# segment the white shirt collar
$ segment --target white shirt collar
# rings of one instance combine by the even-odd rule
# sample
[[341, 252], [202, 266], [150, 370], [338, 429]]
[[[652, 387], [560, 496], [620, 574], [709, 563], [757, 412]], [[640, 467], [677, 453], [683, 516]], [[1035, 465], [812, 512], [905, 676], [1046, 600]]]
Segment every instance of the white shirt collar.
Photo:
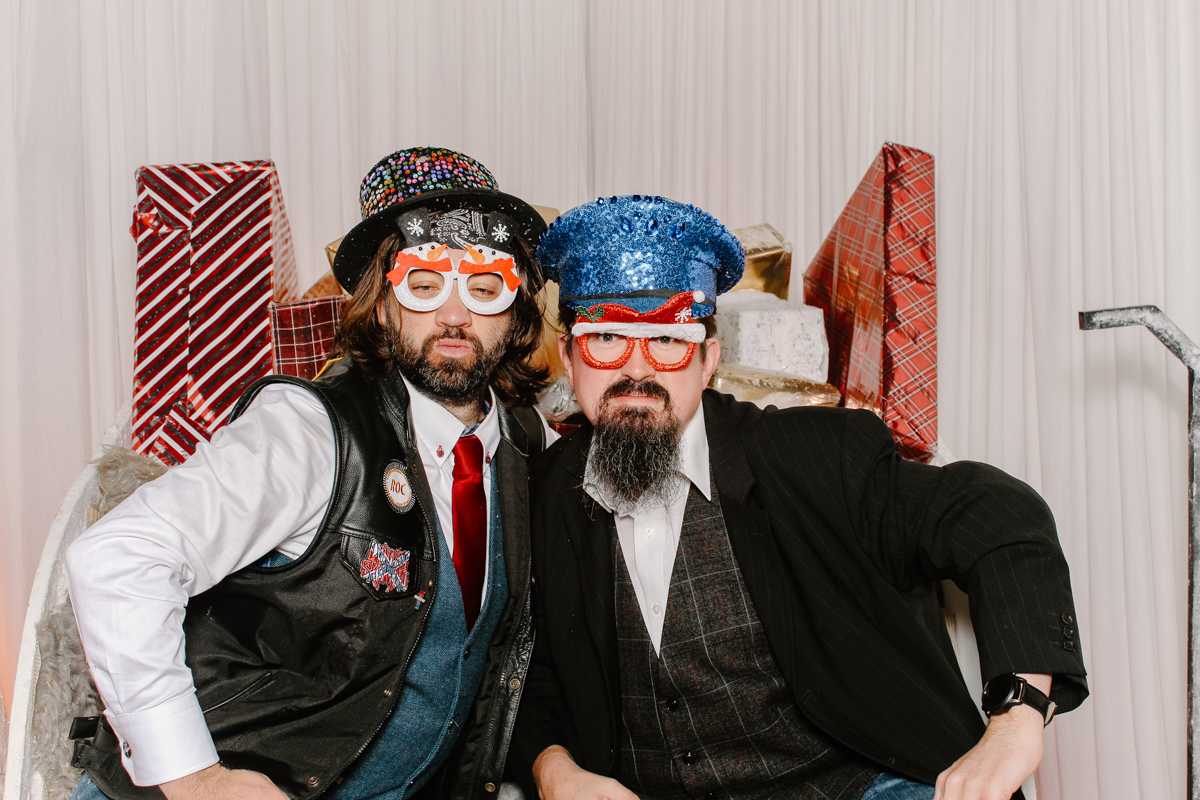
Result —
[[[681, 474], [704, 495], [705, 499], [711, 501], [711, 492], [709, 462], [709, 450], [702, 404], [697, 409], [685, 427], [680, 439]], [[589, 458], [585, 471], [584, 490], [607, 511], [616, 512], [621, 504], [614, 498], [610, 498], [595, 478]], [[636, 507], [632, 509], [621, 509], [619, 513], [630, 514], [636, 512]]]
[[[418, 441], [440, 469], [450, 456], [458, 440], [469, 428], [438, 402], [417, 390], [406, 377], [402, 376], [409, 393], [414, 432]], [[474, 432], [482, 444], [486, 459], [494, 457], [501, 438], [498, 415], [498, 401], [489, 387], [490, 408]]]

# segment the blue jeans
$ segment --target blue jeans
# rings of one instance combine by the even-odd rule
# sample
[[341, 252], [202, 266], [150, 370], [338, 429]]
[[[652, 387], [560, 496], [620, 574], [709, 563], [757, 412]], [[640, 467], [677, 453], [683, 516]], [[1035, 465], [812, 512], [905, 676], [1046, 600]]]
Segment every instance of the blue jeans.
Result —
[[108, 800], [107, 796], [102, 793], [86, 772], [84, 772], [78, 781], [72, 792], [70, 800]]
[[[933, 800], [934, 787], [910, 781], [883, 773], [876, 780], [862, 797], [861, 800]], [[71, 796], [71, 800], [108, 800], [85, 772], [78, 782]]]
[[[860, 800], [932, 800], [934, 793], [934, 787], [890, 775], [882, 772]], [[73, 796], [72, 800], [79, 800]]]

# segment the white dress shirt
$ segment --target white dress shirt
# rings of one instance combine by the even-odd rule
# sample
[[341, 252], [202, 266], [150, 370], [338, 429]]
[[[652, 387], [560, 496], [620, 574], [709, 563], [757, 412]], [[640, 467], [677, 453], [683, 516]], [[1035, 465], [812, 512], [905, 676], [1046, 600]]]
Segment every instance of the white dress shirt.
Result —
[[[410, 398], [418, 451], [430, 487], [443, 536], [452, 556], [454, 547], [452, 501], [454, 457], [453, 450], [459, 439], [469, 428], [435, 400], [419, 392], [405, 379]], [[495, 398], [493, 394], [488, 412], [474, 430], [474, 435], [480, 440], [484, 454], [483, 471], [483, 486], [489, 521], [491, 510], [491, 470], [487, 468], [495, 454], [501, 438]]]
[[[336, 455], [332, 426], [323, 405], [309, 391], [286, 385], [266, 386], [239, 419], [217, 431], [210, 443], [201, 443], [192, 458], [139, 490], [80, 536], [65, 554], [69, 589], [91, 672], [106, 705], [106, 716], [131, 755], [122, 760], [137, 785], [154, 785], [187, 775], [218, 762], [217, 754], [195, 695], [191, 674], [185, 664], [182, 624], [188, 598], [212, 587], [223, 578], [277, 550], [294, 559], [308, 549], [324, 516], [332, 492]], [[409, 388], [418, 448], [448, 546], [453, 547], [451, 503], [453, 443], [465, 427], [444, 408]], [[494, 454], [500, 438], [495, 400], [477, 432], [486, 452]], [[485, 494], [490, 502], [489, 471], [485, 470]]]
[[681, 532], [690, 486], [694, 485], [707, 499], [711, 500], [708, 444], [702, 409], [698, 408], [684, 429], [680, 441], [681, 471], [677, 485], [666, 503], [638, 503], [628, 508], [606, 494], [595, 478], [590, 461], [585, 469], [584, 490], [606, 510], [613, 513], [620, 546], [633, 586], [641, 613], [656, 653], [660, 647], [672, 573]]

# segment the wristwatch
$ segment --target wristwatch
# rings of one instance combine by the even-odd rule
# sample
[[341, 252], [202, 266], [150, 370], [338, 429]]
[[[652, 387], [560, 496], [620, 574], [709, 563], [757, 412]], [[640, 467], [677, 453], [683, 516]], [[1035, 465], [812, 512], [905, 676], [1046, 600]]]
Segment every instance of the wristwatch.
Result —
[[1045, 694], [1016, 674], [1011, 673], [998, 676], [988, 681], [984, 688], [981, 708], [989, 716], [1005, 712], [1016, 705], [1025, 704], [1038, 711], [1044, 718], [1044, 725], [1049, 725], [1057, 705]]

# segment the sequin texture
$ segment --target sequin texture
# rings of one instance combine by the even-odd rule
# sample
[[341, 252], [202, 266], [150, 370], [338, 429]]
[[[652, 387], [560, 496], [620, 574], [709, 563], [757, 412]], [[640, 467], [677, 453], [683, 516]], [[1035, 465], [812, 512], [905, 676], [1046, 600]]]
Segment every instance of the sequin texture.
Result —
[[702, 292], [704, 298], [690, 308], [693, 319], [713, 314], [716, 296], [733, 287], [743, 274], [745, 256], [740, 242], [715, 218], [696, 207], [657, 196], [635, 195], [605, 198], [569, 210], [551, 225], [543, 236], [536, 256], [547, 278], [560, 283], [560, 298], [587, 298], [581, 307], [613, 301], [642, 313], [653, 312], [682, 291]]
[[449, 149], [424, 147], [398, 151], [380, 160], [368, 173], [360, 186], [360, 208], [364, 219], [388, 206], [405, 198], [433, 190], [452, 189], [473, 189], [498, 190], [498, 185], [493, 175], [479, 162], [464, 154]]

